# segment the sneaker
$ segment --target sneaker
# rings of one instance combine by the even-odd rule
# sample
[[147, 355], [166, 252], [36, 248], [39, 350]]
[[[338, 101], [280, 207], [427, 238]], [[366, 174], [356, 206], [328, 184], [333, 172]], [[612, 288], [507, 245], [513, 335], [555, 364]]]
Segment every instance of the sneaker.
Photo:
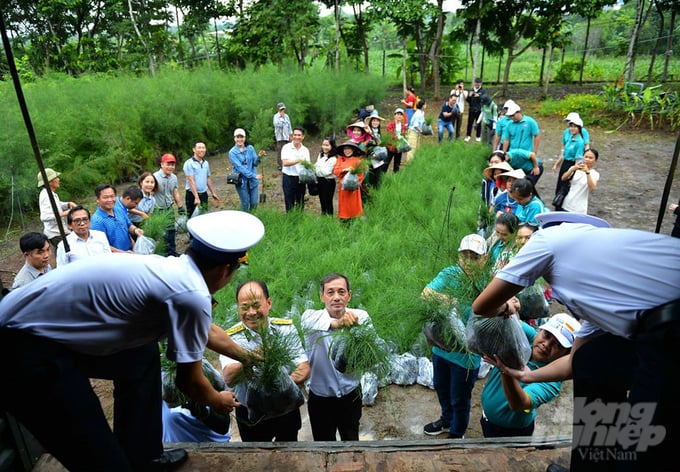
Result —
[[476, 142], [481, 142], [481, 137], [477, 137], [475, 138]]
[[567, 468], [554, 463], [551, 463], [546, 470], [546, 472], [569, 472], [569, 469]]
[[424, 433], [428, 435], [434, 436], [438, 435], [442, 433], [448, 432], [449, 427], [441, 418], [424, 426]]
[[465, 136], [467, 137], [463, 140], [466, 142], [469, 142], [471, 138], [470, 136]]

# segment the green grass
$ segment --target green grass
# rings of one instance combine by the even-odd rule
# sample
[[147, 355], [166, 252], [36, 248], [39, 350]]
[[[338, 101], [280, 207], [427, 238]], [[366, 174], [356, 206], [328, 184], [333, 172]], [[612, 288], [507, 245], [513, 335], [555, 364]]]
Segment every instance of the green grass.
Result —
[[[375, 192], [365, 210], [366, 218], [346, 225], [333, 218], [302, 212], [282, 214], [277, 209], [259, 208], [256, 213], [264, 222], [266, 230], [264, 239], [249, 252], [249, 265], [240, 269], [230, 287], [241, 281], [254, 278], [266, 281], [273, 299], [272, 316], [295, 316], [306, 308], [323, 308], [319, 298], [319, 281], [329, 272], [339, 272], [348, 276], [352, 285], [353, 296], [350, 305], [368, 310], [380, 337], [395, 343], [401, 352], [408, 350], [417, 339], [422, 327], [421, 311], [427, 308], [420, 298], [421, 289], [443, 268], [456, 262], [457, 244], [463, 236], [475, 231], [480, 198], [479, 193], [481, 174], [488, 151], [484, 146], [466, 146], [461, 143], [445, 143], [440, 146], [423, 146], [413, 161], [397, 174], [387, 174], [379, 191]], [[228, 288], [217, 294], [219, 305], [214, 318], [227, 326], [233, 322], [235, 297], [232, 289]], [[447, 212], [451, 190], [455, 186], [449, 211]]]

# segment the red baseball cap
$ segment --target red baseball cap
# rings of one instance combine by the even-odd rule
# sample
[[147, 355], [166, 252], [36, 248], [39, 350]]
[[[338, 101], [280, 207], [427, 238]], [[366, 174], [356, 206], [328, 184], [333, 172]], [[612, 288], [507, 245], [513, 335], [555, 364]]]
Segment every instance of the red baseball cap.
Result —
[[174, 155], [167, 153], [161, 157], [161, 162], [175, 162], [176, 164], [176, 159]]

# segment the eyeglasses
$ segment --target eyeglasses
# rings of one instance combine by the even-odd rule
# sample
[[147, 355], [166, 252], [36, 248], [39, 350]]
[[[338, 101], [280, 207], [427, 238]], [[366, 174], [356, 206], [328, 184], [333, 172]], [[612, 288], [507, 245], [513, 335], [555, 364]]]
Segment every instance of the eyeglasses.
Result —
[[89, 218], [85, 217], [86, 218], [77, 218], [72, 220], [72, 223], [76, 225], [85, 224], [88, 222], [89, 222]]

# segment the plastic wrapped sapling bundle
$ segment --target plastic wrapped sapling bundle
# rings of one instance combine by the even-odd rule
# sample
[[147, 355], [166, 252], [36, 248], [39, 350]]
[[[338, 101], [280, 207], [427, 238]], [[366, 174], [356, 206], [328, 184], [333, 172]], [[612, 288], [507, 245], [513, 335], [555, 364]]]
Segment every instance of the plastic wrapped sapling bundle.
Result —
[[486, 355], [490, 357], [497, 355], [504, 364], [513, 369], [521, 369], [529, 361], [531, 354], [531, 346], [525, 334], [518, 317], [514, 315], [507, 318], [501, 316], [487, 317], [472, 314], [468, 321], [466, 332], [468, 349], [481, 355]]
[[302, 159], [301, 163], [302, 167], [299, 173], [299, 183], [305, 184], [316, 183], [317, 179], [315, 174], [314, 165], [310, 162]]
[[368, 171], [368, 165], [365, 159], [362, 159], [353, 169], [346, 173], [342, 179], [341, 184], [343, 190], [352, 191], [360, 189], [359, 175]]
[[422, 330], [423, 334], [430, 345], [435, 346], [447, 352], [461, 352], [466, 350], [465, 325], [459, 316], [455, 307], [451, 308], [441, 305], [430, 308], [427, 313]]
[[274, 418], [288, 413], [304, 404], [304, 396], [289, 374], [296, 369], [293, 352], [299, 341], [297, 332], [287, 333], [269, 330], [265, 323], [262, 328], [257, 330], [262, 342], [260, 348], [261, 358], [254, 360], [252, 364], [243, 366], [242, 371], [233, 381], [235, 395], [239, 402], [248, 408], [247, 423], [254, 425], [265, 419]]
[[[189, 410], [192, 415], [214, 431], [220, 434], [228, 434], [230, 421], [229, 414], [222, 414], [214, 411], [211, 407], [199, 403], [192, 400], [183, 393], [176, 385], [176, 364], [166, 360], [162, 365], [162, 393], [163, 399], [170, 407], [181, 406]], [[206, 359], [202, 359], [202, 366], [203, 373], [216, 391], [223, 391], [228, 388], [220, 372]]]
[[390, 371], [390, 351], [387, 343], [379, 337], [374, 328], [368, 324], [361, 324], [335, 330], [328, 336], [332, 336], [329, 351], [329, 357], [338, 371], [359, 378], [366, 372], [373, 372], [380, 378], [387, 376]]
[[544, 288], [542, 284], [537, 281], [533, 285], [526, 287], [517, 294], [520, 304], [519, 312], [521, 319], [532, 319], [546, 317], [550, 315], [550, 308], [544, 294]]
[[394, 354], [390, 357], [391, 370], [390, 375], [391, 382], [395, 384], [404, 386], [416, 383], [418, 372], [418, 359], [412, 354], [408, 352], [400, 355]]

